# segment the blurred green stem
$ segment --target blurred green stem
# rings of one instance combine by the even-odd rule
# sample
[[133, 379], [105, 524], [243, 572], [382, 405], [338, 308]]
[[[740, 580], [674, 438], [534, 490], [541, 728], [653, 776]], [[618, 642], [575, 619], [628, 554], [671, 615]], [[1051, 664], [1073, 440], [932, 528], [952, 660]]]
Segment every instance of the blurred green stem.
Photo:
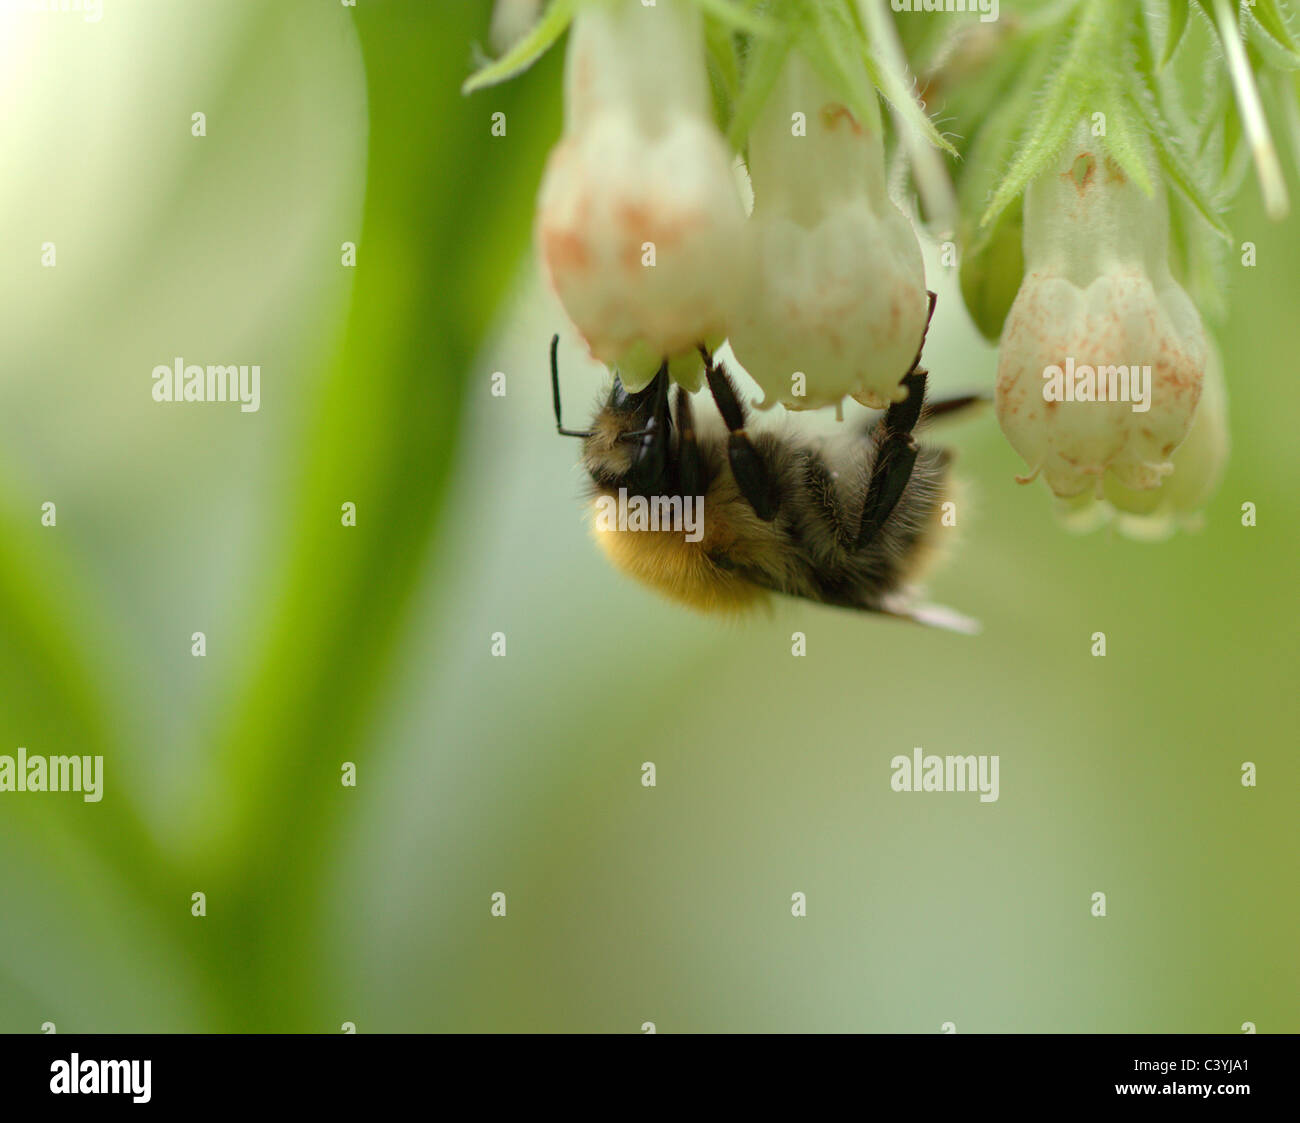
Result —
[[[356, 19], [366, 65], [370, 126], [366, 200], [354, 295], [341, 355], [323, 388], [317, 419], [301, 451], [302, 474], [288, 556], [266, 597], [267, 638], [216, 742], [211, 789], [195, 812], [196, 834], [214, 863], [210, 879], [233, 923], [205, 927], [228, 1029], [334, 1030], [345, 1015], [329, 1007], [324, 963], [314, 962], [304, 949], [319, 946], [320, 904], [331, 864], [323, 853], [339, 841], [353, 794], [339, 785], [342, 762], [355, 762], [362, 779], [380, 747], [365, 738], [426, 563], [453, 456], [474, 356], [525, 246], [543, 157], [559, 131], [558, 52], [520, 81], [468, 100], [459, 96], [474, 42], [487, 38], [488, 6], [405, 1], [357, 8]], [[493, 137], [491, 117], [505, 112], [508, 135]], [[341, 525], [343, 503], [356, 504], [356, 527]], [[238, 974], [246, 978], [238, 996], [221, 985]]]

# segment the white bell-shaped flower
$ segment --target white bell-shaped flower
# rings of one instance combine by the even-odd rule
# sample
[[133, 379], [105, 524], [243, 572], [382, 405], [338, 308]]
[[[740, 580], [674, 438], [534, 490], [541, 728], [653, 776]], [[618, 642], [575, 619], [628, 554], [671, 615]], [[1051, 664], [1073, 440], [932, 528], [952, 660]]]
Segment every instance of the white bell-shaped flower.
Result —
[[565, 81], [566, 133], [549, 157], [539, 196], [535, 236], [543, 266], [560, 300], [594, 357], [616, 366], [628, 391], [643, 389], [665, 358], [674, 359], [673, 374], [693, 388], [699, 383], [698, 345], [722, 340], [744, 271], [744, 219], [730, 151], [713, 123], [701, 17], [696, 5], [670, 0], [647, 6], [636, 0], [581, 6], [570, 28]]
[[1029, 186], [1025, 200], [1026, 274], [1005, 325], [999, 356], [996, 409], [1004, 434], [1036, 475], [1039, 471], [1055, 494], [1068, 498], [1090, 491], [1100, 496], [1108, 476], [1132, 491], [1158, 488], [1172, 469], [1171, 457], [1187, 435], [1199, 400], [1208, 347], [1198, 311], [1168, 270], [1169, 220], [1162, 188], [1149, 198], [1126, 176], [1082, 123], [1056, 163]]
[[737, 359], [765, 392], [764, 407], [780, 402], [792, 410], [840, 404], [847, 395], [878, 409], [906, 394], [900, 385], [921, 343], [928, 305], [921, 248], [911, 223], [888, 196], [880, 118], [860, 122], [799, 52], [793, 51], [749, 135], [749, 162], [755, 205], [750, 223], [755, 263], [742, 301], [732, 320], [730, 342]]

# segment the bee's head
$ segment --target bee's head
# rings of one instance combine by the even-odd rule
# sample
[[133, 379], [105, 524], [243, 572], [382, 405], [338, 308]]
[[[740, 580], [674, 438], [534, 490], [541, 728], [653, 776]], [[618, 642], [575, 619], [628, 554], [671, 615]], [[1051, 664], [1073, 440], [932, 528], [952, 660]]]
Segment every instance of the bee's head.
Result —
[[594, 418], [589, 435], [584, 443], [584, 463], [594, 480], [603, 486], [626, 487], [630, 494], [659, 494], [665, 489], [671, 448], [672, 425], [668, 403], [669, 376], [665, 363], [647, 387], [637, 392], [629, 392], [616, 373], [608, 400]]
[[559, 334], [552, 337], [550, 352], [553, 400], [557, 433], [583, 439], [583, 461], [594, 481], [601, 486], [626, 488], [630, 494], [653, 495], [665, 492], [671, 461], [672, 424], [668, 403], [669, 378], [667, 361], [663, 363], [650, 383], [641, 391], [629, 393], [616, 373], [608, 401], [598, 411], [588, 431], [567, 430], [563, 425], [557, 355]]

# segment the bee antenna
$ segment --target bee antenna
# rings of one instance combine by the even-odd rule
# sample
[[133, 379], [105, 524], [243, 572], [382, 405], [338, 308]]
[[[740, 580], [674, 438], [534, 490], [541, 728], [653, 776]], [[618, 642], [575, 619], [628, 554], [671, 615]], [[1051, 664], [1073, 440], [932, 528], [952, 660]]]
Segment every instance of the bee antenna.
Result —
[[558, 350], [559, 336], [557, 332], [552, 339], [550, 349], [550, 361], [553, 397], [553, 404], [557, 433], [561, 435], [586, 439], [593, 434], [589, 431], [577, 431], [567, 430], [562, 426], [561, 403], [558, 368]]
[[553, 397], [553, 406], [557, 427], [561, 426], [561, 405], [558, 370], [558, 361], [557, 356], [558, 350], [559, 336], [557, 332], [553, 335], [550, 347], [550, 363]]

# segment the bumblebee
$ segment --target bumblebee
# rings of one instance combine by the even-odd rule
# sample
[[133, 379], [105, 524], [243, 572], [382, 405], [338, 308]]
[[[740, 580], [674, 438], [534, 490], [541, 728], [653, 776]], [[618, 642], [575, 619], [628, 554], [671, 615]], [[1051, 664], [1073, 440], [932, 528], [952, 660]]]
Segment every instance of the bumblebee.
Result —
[[[581, 460], [590, 478], [592, 511], [639, 509], [642, 519], [596, 526], [596, 539], [614, 566], [671, 598], [704, 612], [738, 613], [762, 604], [776, 593], [854, 610], [890, 615], [967, 633], [979, 626], [952, 610], [915, 603], [910, 589], [937, 553], [943, 505], [950, 497], [950, 451], [917, 443], [912, 431], [936, 416], [960, 411], [985, 399], [974, 394], [926, 403], [927, 371], [920, 367], [922, 345], [901, 383], [908, 393], [871, 424], [839, 444], [783, 433], [747, 430], [747, 412], [726, 369], [701, 345], [707, 385], [724, 426], [697, 427], [690, 393], [678, 386], [670, 412], [667, 363], [643, 391], [628, 393], [616, 373], [612, 390], [587, 430], [567, 430], [562, 423], [556, 336], [551, 343], [552, 390], [557, 433], [583, 440]], [[701, 516], [698, 527], [682, 526], [680, 516], [694, 505]], [[936, 295], [930, 292], [930, 318]]]

